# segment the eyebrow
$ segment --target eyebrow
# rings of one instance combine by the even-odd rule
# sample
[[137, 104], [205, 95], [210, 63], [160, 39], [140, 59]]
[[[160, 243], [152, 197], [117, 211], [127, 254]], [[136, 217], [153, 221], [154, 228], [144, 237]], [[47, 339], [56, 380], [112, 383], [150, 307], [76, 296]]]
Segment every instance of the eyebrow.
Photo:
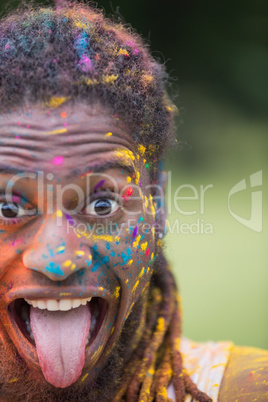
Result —
[[[70, 179], [75, 175], [80, 176], [78, 175], [83, 175], [89, 173], [100, 173], [109, 169], [122, 169], [127, 172], [131, 175], [135, 174], [135, 169], [133, 165], [125, 163], [119, 159], [115, 160], [111, 160], [101, 164], [95, 163], [91, 165], [87, 165], [87, 167], [82, 170], [78, 168], [72, 170], [69, 174], [65, 176], [66, 179]], [[17, 168], [0, 164], [0, 174], [13, 174], [34, 173], [38, 173], [38, 170], [35, 171], [22, 168]]]

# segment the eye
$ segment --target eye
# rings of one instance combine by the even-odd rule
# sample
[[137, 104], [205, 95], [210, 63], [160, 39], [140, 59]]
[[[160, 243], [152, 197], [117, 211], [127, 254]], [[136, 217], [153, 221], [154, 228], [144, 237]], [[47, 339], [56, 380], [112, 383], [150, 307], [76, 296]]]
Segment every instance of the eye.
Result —
[[120, 207], [119, 203], [117, 201], [105, 198], [101, 199], [99, 199], [95, 200], [88, 205], [85, 209], [85, 213], [89, 215], [93, 215], [104, 216], [110, 215], [117, 211]]
[[30, 211], [23, 208], [18, 204], [14, 202], [0, 202], [0, 218], [7, 220], [10, 219], [14, 219], [27, 215], [27, 216], [32, 215], [34, 214], [32, 213], [30, 213]]

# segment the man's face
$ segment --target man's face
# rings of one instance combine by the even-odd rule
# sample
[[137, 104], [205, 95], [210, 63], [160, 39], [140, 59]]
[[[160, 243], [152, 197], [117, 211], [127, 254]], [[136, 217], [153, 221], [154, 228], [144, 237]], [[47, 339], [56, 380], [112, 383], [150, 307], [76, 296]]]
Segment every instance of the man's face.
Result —
[[86, 384], [100, 372], [118, 341], [125, 321], [137, 303], [147, 297], [155, 250], [155, 209], [150, 195], [148, 165], [144, 158], [144, 148], [135, 143], [118, 118], [101, 107], [86, 107], [82, 105], [51, 110], [34, 108], [25, 111], [13, 112], [0, 118], [0, 306], [1, 310], [0, 329], [2, 344], [14, 346], [34, 376], [59, 388], [65, 388], [78, 381]]

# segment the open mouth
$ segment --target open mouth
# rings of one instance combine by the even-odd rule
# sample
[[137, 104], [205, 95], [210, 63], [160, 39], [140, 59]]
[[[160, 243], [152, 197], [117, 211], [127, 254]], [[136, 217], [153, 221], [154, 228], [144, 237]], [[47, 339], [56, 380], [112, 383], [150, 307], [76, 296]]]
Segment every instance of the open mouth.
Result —
[[61, 388], [66, 388], [78, 380], [82, 372], [87, 357], [87, 361], [96, 356], [96, 354], [103, 342], [104, 335], [108, 336], [107, 328], [108, 312], [108, 303], [103, 297], [87, 297], [89, 298], [55, 299], [37, 299], [19, 298], [10, 303], [8, 307], [8, 312], [11, 323], [16, 333], [20, 346], [30, 356], [36, 355], [34, 362], [38, 357], [38, 364], [47, 382], [56, 387]]
[[22, 299], [22, 298], [14, 300], [9, 306], [9, 314], [12, 321], [14, 320], [19, 329], [25, 338], [36, 348], [36, 344], [33, 331], [31, 326], [30, 311], [31, 306], [35, 309], [46, 310], [60, 316], [61, 312], [67, 312], [78, 309], [82, 306], [87, 306], [90, 312], [91, 319], [90, 326], [85, 345], [87, 349], [97, 336], [106, 315], [108, 307], [107, 301], [100, 297], [87, 297], [89, 298], [79, 299], [78, 298], [72, 299]]

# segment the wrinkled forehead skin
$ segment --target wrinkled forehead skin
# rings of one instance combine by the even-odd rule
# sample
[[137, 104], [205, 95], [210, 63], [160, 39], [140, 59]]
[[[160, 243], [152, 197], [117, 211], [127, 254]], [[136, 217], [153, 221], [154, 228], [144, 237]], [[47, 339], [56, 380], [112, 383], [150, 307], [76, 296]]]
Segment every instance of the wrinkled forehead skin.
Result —
[[[80, 104], [51, 108], [32, 107], [11, 112], [0, 117], [0, 309], [0, 335], [4, 343], [12, 343], [33, 373], [56, 387], [63, 388], [77, 381], [85, 383], [105, 364], [111, 351], [118, 341], [123, 324], [137, 301], [147, 297], [156, 247], [155, 234], [155, 207], [151, 195], [148, 168], [144, 155], [144, 147], [134, 142], [127, 127], [114, 115], [100, 105], [90, 106]], [[97, 302], [99, 316], [89, 344], [85, 345], [86, 339], [80, 339], [89, 328], [77, 316], [68, 321], [67, 312], [63, 313], [68, 337], [79, 339], [68, 341], [75, 356], [78, 348], [85, 364], [73, 363], [75, 374], [57, 374], [57, 369], [49, 370], [42, 358], [42, 349], [47, 356], [47, 346], [38, 333], [38, 319], [45, 320], [41, 309], [27, 305], [30, 320], [35, 329], [33, 342], [20, 315], [24, 299], [42, 302], [84, 299], [92, 297]], [[14, 216], [7, 217], [7, 203], [16, 207]], [[68, 355], [65, 362], [59, 371], [69, 370], [70, 363]], [[76, 321], [82, 335], [70, 330]], [[32, 318], [32, 310], [36, 312], [37, 318]], [[65, 348], [56, 338], [59, 347]], [[89, 307], [91, 321], [92, 325], [92, 312]], [[105, 215], [98, 214], [106, 209]], [[54, 314], [63, 314], [58, 310]]]

